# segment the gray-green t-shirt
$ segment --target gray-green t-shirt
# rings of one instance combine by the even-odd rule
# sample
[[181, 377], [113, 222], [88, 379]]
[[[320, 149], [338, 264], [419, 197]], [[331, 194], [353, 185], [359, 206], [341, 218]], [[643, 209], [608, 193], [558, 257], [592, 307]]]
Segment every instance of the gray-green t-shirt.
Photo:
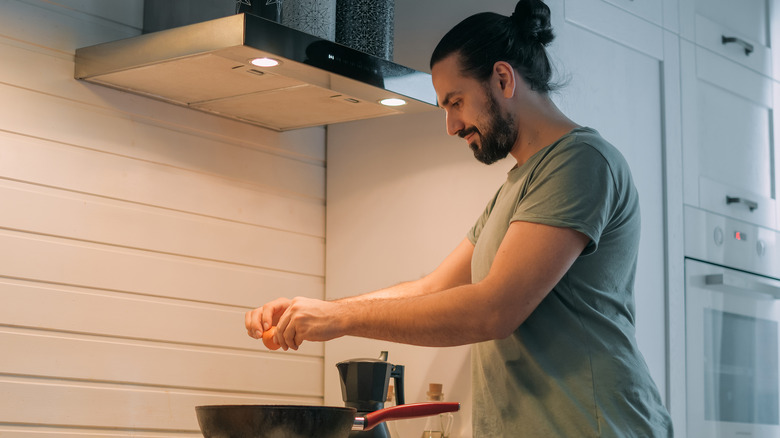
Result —
[[467, 236], [475, 246], [472, 262], [472, 282], [479, 282], [487, 276], [498, 248], [511, 222], [524, 221], [574, 229], [586, 235], [591, 241], [559, 282], [528, 318], [508, 338], [476, 344], [472, 351], [474, 398], [474, 437], [666, 437], [672, 435], [671, 421], [635, 340], [633, 292], [640, 232], [640, 219], [638, 197], [628, 166], [621, 154], [593, 129], [579, 127], [537, 153], [521, 166], [512, 169], [503, 185]]

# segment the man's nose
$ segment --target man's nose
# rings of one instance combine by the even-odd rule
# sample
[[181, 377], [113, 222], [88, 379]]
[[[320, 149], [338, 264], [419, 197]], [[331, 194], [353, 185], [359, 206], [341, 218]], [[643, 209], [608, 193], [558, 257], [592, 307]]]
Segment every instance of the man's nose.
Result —
[[457, 135], [458, 131], [459, 132], [466, 127], [459, 118], [448, 112], [446, 116], [446, 123], [447, 133], [452, 136]]

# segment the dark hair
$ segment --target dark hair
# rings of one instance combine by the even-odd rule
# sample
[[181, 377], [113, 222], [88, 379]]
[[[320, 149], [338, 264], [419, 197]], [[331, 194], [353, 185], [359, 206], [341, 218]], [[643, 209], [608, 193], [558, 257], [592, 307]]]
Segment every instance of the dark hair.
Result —
[[550, 9], [542, 0], [519, 0], [513, 14], [509, 17], [489, 12], [472, 15], [458, 24], [443, 37], [432, 54], [430, 64], [431, 68], [438, 62], [454, 53], [458, 53], [463, 74], [485, 81], [491, 76], [494, 64], [499, 61], [505, 61], [518, 71], [531, 89], [544, 94], [558, 87], [551, 83], [552, 69], [545, 48], [554, 38], [550, 20]]

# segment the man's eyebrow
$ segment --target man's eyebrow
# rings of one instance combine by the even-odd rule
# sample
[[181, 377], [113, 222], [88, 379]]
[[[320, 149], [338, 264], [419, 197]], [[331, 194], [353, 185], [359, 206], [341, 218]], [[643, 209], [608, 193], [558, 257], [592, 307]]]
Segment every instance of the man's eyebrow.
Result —
[[439, 106], [443, 108], [443, 107], [448, 106], [453, 96], [459, 93], [459, 91], [452, 91], [448, 93], [447, 93]]

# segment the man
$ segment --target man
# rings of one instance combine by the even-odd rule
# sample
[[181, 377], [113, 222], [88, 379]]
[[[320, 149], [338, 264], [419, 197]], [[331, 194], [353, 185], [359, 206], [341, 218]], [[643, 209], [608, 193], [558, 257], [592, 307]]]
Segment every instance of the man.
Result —
[[489, 164], [510, 155], [517, 161], [504, 184], [463, 241], [433, 272], [421, 279], [371, 293], [331, 302], [301, 298], [280, 298], [246, 314], [248, 335], [258, 338], [273, 325], [277, 325], [276, 339], [283, 349], [296, 348], [304, 341], [323, 341], [349, 335], [427, 346], [473, 345], [474, 437], [557, 436], [671, 436], [671, 423], [634, 339], [633, 287], [640, 231], [638, 198], [624, 157], [592, 129], [580, 127], [564, 115], [549, 98], [551, 70], [544, 46], [553, 40], [548, 8], [541, 0], [521, 0], [510, 17], [489, 13], [469, 17], [446, 34], [431, 57], [432, 76], [440, 106], [446, 111], [447, 134], [464, 137], [479, 161]]

